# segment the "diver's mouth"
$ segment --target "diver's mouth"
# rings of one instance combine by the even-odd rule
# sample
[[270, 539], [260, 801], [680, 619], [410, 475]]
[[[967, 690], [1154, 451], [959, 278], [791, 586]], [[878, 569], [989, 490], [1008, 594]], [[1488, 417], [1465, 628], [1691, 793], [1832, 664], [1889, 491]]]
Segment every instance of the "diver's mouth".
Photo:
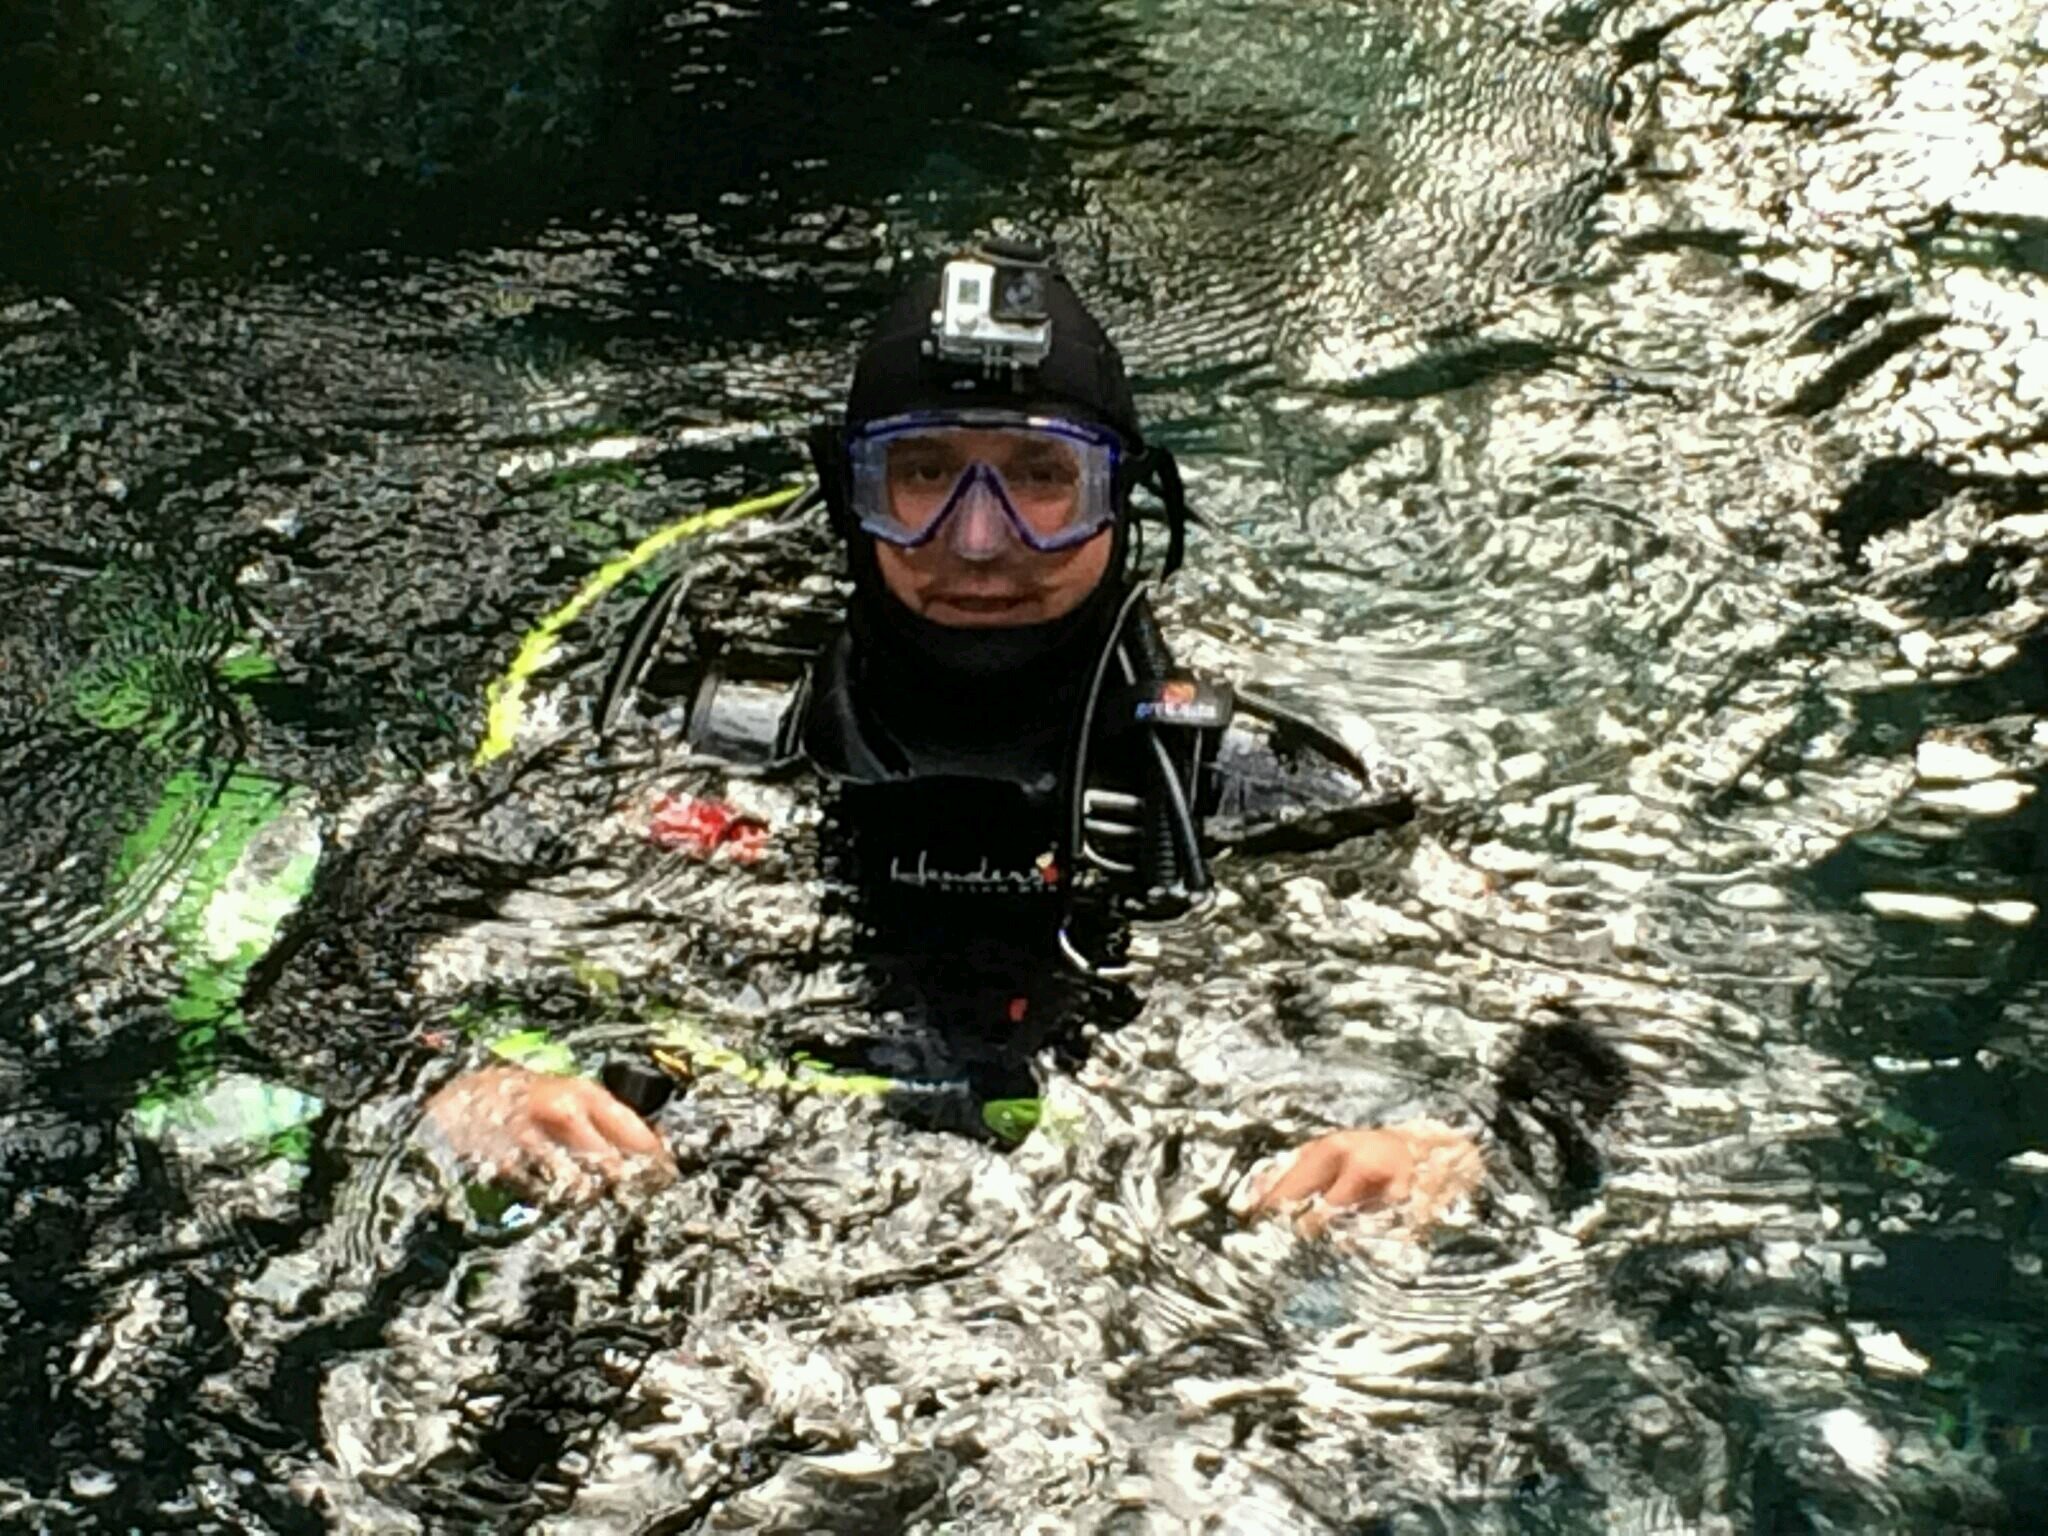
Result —
[[1025, 610], [1034, 605], [1036, 598], [1031, 594], [992, 595], [957, 593], [938, 593], [926, 597], [925, 606], [928, 613], [940, 610], [975, 617], [999, 617]]

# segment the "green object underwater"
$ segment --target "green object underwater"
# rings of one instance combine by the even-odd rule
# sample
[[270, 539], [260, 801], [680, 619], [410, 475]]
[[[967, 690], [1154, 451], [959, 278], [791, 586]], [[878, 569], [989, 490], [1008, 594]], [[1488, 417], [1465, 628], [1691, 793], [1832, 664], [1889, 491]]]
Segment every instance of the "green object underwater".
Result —
[[[693, 1068], [718, 1072], [765, 1091], [845, 1097], [958, 1100], [963, 1107], [972, 1103], [971, 1094], [960, 1084], [925, 1084], [873, 1074], [840, 1072], [814, 1057], [798, 1055], [786, 1066], [753, 1062], [740, 1053], [718, 1043], [694, 1024], [674, 1018], [665, 1021], [658, 1035], [658, 1046], [686, 1060]], [[1038, 1098], [1013, 1098], [983, 1102], [978, 1116], [985, 1129], [1012, 1145], [1025, 1139], [1040, 1122], [1042, 1107]]]
[[173, 776], [152, 815], [125, 841], [111, 873], [112, 905], [125, 904], [135, 883], [176, 884], [177, 894], [162, 928], [177, 952], [181, 985], [166, 1007], [179, 1028], [176, 1063], [147, 1084], [134, 1107], [138, 1130], [152, 1139], [175, 1135], [213, 1149], [226, 1144], [265, 1145], [286, 1156], [304, 1156], [304, 1137], [296, 1134], [322, 1111], [319, 1099], [296, 1090], [219, 1072], [221, 1036], [244, 1029], [239, 1003], [249, 975], [312, 885], [322, 840], [307, 797], [256, 773], [236, 768], [221, 776], [190, 769]]
[[[656, 1061], [671, 1077], [687, 1080], [699, 1073], [716, 1073], [765, 1092], [838, 1097], [886, 1099], [928, 1104], [937, 1118], [957, 1124], [972, 1114], [989, 1133], [1012, 1145], [1025, 1140], [1040, 1124], [1043, 1111], [1040, 1098], [1014, 1097], [976, 1103], [963, 1083], [928, 1084], [871, 1074], [839, 1071], [815, 1057], [799, 1054], [785, 1064], [757, 1061], [719, 1042], [694, 1022], [673, 1015], [661, 1017], [650, 1045]], [[572, 1049], [542, 1028], [525, 1026], [489, 1039], [487, 1049], [499, 1059], [534, 1071], [555, 1075], [574, 1075], [580, 1070]]]

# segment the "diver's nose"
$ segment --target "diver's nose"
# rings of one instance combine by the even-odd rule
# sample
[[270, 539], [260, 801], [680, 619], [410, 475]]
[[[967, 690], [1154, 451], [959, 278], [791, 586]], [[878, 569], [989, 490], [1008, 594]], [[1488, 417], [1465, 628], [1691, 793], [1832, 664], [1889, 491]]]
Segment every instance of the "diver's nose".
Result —
[[986, 479], [984, 469], [968, 487], [947, 531], [948, 547], [953, 554], [968, 561], [985, 562], [999, 558], [1016, 539], [1004, 510]]

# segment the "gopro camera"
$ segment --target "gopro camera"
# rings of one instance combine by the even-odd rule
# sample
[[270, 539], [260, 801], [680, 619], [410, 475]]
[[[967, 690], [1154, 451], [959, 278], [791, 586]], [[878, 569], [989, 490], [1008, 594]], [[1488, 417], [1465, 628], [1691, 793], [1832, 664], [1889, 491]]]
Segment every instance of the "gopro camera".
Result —
[[933, 314], [932, 349], [943, 361], [980, 365], [990, 371], [1038, 366], [1051, 350], [1051, 325], [1046, 306], [1049, 265], [1034, 252], [988, 250], [946, 263], [941, 276], [940, 308]]

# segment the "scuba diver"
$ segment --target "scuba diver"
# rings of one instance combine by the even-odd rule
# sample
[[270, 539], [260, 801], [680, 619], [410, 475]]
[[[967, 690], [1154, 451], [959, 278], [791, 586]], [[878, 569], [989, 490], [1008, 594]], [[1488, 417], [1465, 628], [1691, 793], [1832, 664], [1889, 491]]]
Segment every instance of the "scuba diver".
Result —
[[[650, 597], [615, 660], [596, 714], [603, 733], [637, 716], [679, 731], [696, 757], [755, 765], [806, 764], [828, 787], [826, 870], [850, 900], [877, 1016], [897, 1024], [882, 1057], [835, 1056], [833, 1041], [806, 1050], [840, 1068], [966, 1078], [977, 1102], [1031, 1102], [1033, 1058], [1076, 1059], [1083, 1022], [1135, 1006], [1123, 982], [1130, 924], [1180, 919], [1207, 899], [1218, 853], [1319, 849], [1409, 819], [1414, 797], [1399, 773], [1364, 762], [1331, 732], [1256, 694], [1178, 667], [1148, 604], [1148, 563], [1164, 578], [1182, 562], [1188, 514], [1173, 454], [1145, 437], [1118, 350], [1045, 255], [1031, 246], [989, 241], [916, 285], [893, 306], [858, 359], [842, 421], [811, 434], [817, 490], [845, 552], [853, 589], [843, 626], [798, 675], [726, 654], [700, 665], [677, 665], [669, 642], [679, 583]], [[467, 1165], [534, 1187], [587, 1191], [635, 1175], [667, 1176], [674, 1165], [649, 1120], [669, 1087], [641, 1063], [614, 1062], [599, 1081], [494, 1064], [452, 1080], [428, 1102], [428, 1124]], [[1467, 1137], [1433, 1121], [1335, 1129], [1304, 1144], [1250, 1193], [1253, 1210], [1292, 1209], [1310, 1230], [1348, 1206], [1405, 1205], [1423, 1213], [1474, 1183], [1479, 1157]]]

